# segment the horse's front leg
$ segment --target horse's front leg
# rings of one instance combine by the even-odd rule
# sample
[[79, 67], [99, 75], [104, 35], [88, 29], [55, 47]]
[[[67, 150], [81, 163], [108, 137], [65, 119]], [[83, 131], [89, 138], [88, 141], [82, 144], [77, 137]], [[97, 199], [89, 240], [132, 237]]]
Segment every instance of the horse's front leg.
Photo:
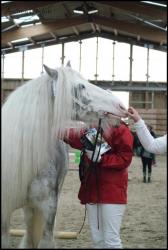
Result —
[[57, 197], [58, 197], [55, 192], [54, 196], [52, 192], [52, 195], [48, 197], [48, 200], [43, 201], [41, 209], [44, 219], [44, 225], [43, 230], [42, 237], [38, 245], [38, 248], [55, 248], [55, 244], [53, 232], [54, 232], [54, 228], [55, 218], [57, 210]]
[[19, 248], [25, 249], [26, 247], [27, 249], [34, 248], [54, 248], [55, 246], [53, 239], [53, 233], [54, 223], [56, 212], [56, 207], [55, 194], [54, 197], [48, 196], [48, 199], [44, 200], [36, 201], [36, 204], [31, 204], [35, 207], [26, 207], [25, 206], [24, 211], [26, 226], [26, 232], [20, 243]]
[[6, 216], [8, 215], [4, 216], [2, 219], [1, 232], [1, 237], [2, 243], [1, 245], [2, 249], [9, 249], [9, 228], [10, 222], [9, 224], [10, 220], [10, 216]]
[[42, 213], [39, 209], [32, 207], [28, 206], [23, 208], [25, 220], [26, 226], [26, 232], [21, 241], [19, 245], [19, 248], [24, 249], [30, 249], [37, 248], [37, 247], [42, 236], [43, 229], [44, 225], [44, 219]]
[[[47, 169], [44, 169], [41, 173], [32, 183], [29, 189], [29, 204], [39, 213], [35, 215], [34, 220], [36, 220], [36, 215], [41, 217], [40, 221], [43, 221], [39, 227], [34, 227], [34, 234], [38, 233], [38, 231], [42, 231], [38, 241], [37, 246], [39, 248], [54, 248], [55, 246], [54, 240], [53, 237], [53, 232], [56, 213], [57, 208], [58, 194], [58, 172], [55, 166], [51, 164], [50, 164]], [[29, 235], [31, 238], [30, 234]]]

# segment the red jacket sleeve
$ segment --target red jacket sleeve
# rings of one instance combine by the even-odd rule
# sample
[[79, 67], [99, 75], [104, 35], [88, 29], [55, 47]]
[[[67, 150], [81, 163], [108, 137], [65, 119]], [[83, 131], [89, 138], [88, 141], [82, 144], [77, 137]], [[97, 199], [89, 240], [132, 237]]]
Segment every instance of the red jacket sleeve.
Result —
[[132, 159], [133, 153], [133, 137], [129, 129], [129, 128], [124, 125], [122, 125], [118, 128], [115, 128], [114, 134], [113, 132], [111, 137], [110, 132], [109, 134], [105, 136], [105, 139], [111, 147], [112, 149], [108, 152], [106, 154], [102, 155], [102, 158], [99, 164], [100, 167], [107, 168], [111, 168], [120, 170], [126, 168], [130, 165]]
[[79, 131], [76, 130], [78, 129], [72, 128], [70, 129], [69, 129], [64, 137], [64, 142], [65, 142], [71, 146], [73, 148], [77, 149], [82, 150], [83, 146], [80, 140], [81, 136], [84, 134], [85, 130], [86, 129], [82, 129]]

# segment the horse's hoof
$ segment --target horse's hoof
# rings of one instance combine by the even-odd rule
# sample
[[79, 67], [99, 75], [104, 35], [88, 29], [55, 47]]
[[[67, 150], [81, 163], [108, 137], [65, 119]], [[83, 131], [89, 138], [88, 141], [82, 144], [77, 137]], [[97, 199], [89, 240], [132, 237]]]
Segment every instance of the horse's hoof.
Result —
[[40, 243], [38, 244], [38, 248], [41, 249], [54, 249], [55, 247], [55, 242], [53, 241], [45, 240], [44, 239], [40, 240]]

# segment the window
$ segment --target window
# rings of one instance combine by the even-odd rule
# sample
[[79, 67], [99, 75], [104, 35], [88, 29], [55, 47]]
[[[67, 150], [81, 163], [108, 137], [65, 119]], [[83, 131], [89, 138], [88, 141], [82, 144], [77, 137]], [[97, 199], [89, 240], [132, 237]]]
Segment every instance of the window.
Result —
[[130, 55], [130, 45], [125, 43], [116, 42], [114, 52], [114, 76], [115, 74], [114, 80], [128, 81], [129, 79], [130, 61], [129, 59]]
[[4, 78], [21, 78], [22, 74], [22, 52], [17, 52], [13, 53], [7, 54], [5, 55], [4, 64]]
[[42, 71], [42, 48], [38, 48], [36, 49], [26, 50], [25, 53], [24, 69], [24, 78], [34, 78], [40, 76], [40, 75]]
[[166, 68], [167, 60], [167, 54], [168, 53], [159, 51], [151, 49], [149, 51], [149, 76], [150, 76], [149, 80], [152, 81], [159, 81], [166, 82], [167, 76], [167, 66]]
[[112, 75], [113, 57], [113, 41], [109, 40], [110, 39], [98, 38], [98, 80], [110, 80], [112, 79]]
[[69, 60], [73, 69], [79, 72], [80, 52], [80, 46], [79, 42], [68, 42], [67, 44], [66, 42], [64, 49], [65, 47], [64, 56], [65, 54], [64, 64], [66, 67], [66, 64]]
[[133, 56], [132, 73], [132, 80], [135, 81], [146, 81], [147, 67], [147, 48], [145, 48], [137, 46], [133, 46]]
[[55, 45], [49, 46], [44, 47], [44, 64], [54, 69], [61, 66], [62, 62], [61, 63], [62, 50], [62, 46], [60, 43], [59, 45]]
[[96, 42], [97, 38], [89, 38], [91, 39], [86, 39], [82, 41], [82, 49], [81, 54], [82, 59], [81, 70], [81, 74], [87, 79], [93, 80], [95, 79], [96, 67]]

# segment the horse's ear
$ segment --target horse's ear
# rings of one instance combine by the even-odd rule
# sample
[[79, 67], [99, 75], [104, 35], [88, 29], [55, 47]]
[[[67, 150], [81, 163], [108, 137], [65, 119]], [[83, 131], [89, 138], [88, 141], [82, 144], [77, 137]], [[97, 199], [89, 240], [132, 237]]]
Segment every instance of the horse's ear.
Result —
[[67, 63], [66, 67], [71, 67], [70, 59]]
[[55, 70], [50, 68], [43, 64], [43, 66], [46, 72], [51, 78], [56, 80], [58, 77], [58, 72]]

